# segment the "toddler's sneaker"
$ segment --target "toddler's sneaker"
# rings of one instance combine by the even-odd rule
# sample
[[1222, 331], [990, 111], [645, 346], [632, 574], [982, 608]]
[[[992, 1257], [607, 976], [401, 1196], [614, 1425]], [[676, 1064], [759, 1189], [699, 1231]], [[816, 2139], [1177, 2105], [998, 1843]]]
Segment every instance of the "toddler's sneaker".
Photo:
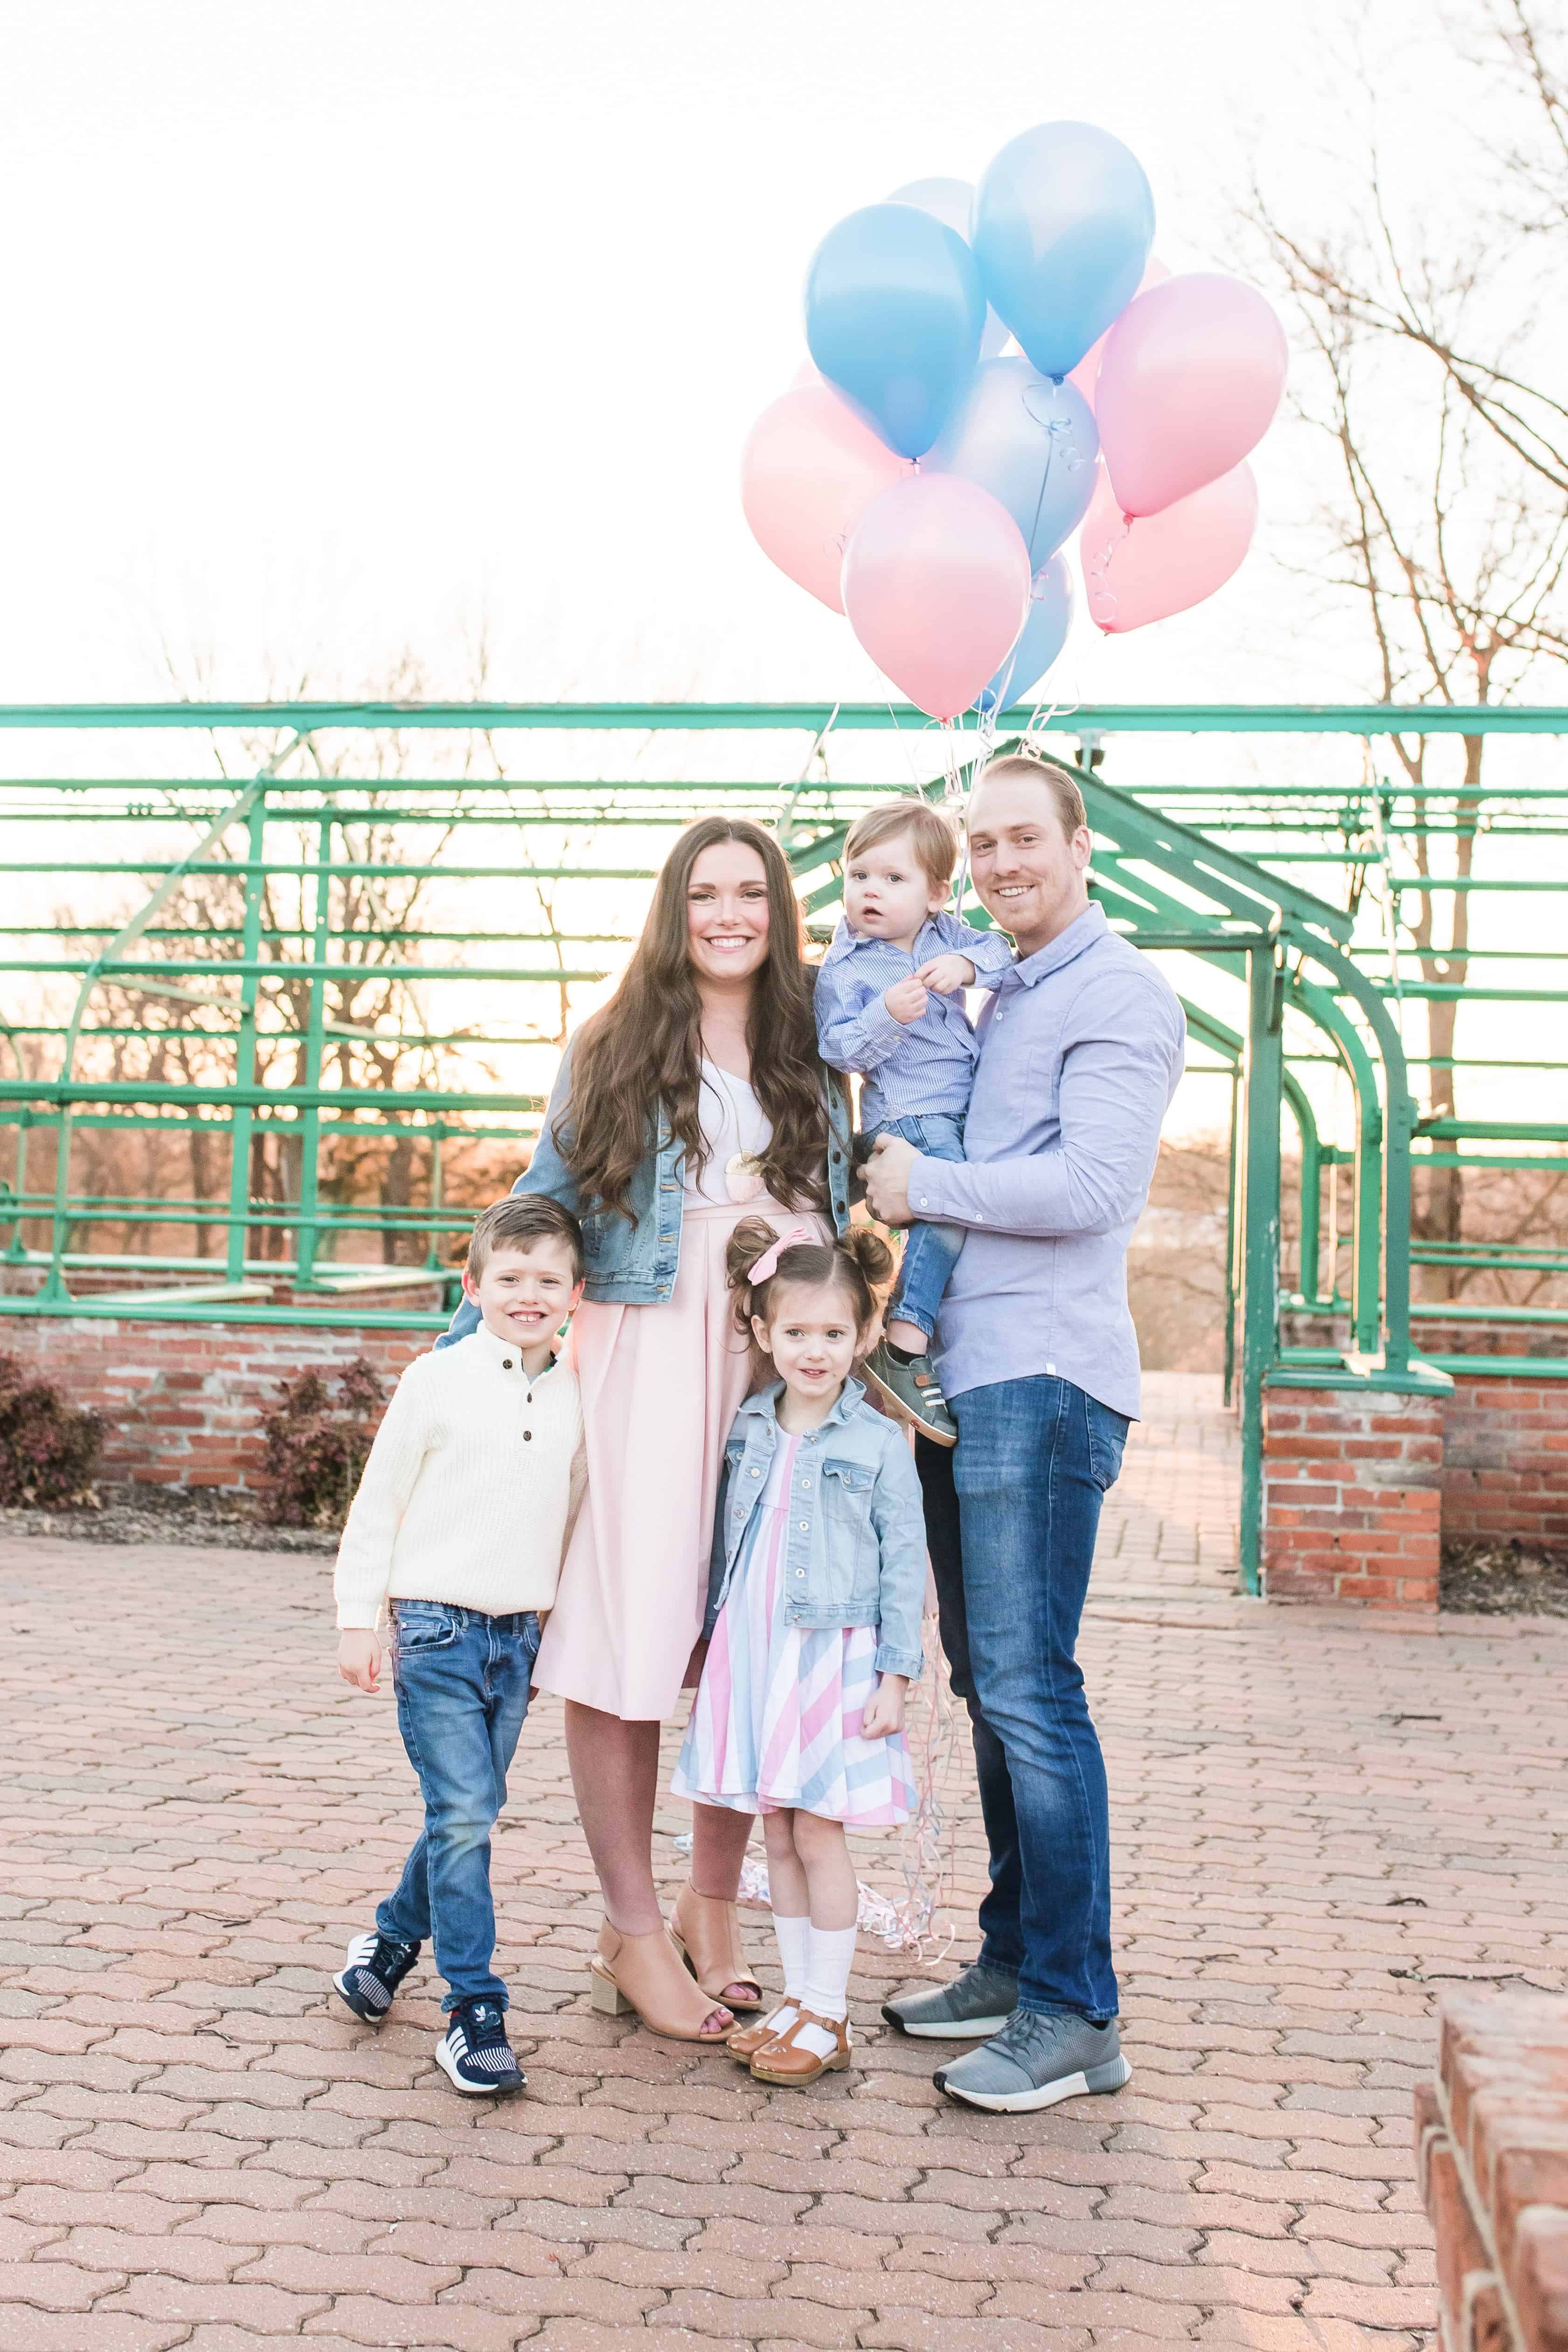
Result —
[[354, 2015], [373, 2026], [380, 2026], [401, 1983], [415, 1966], [420, 1948], [419, 1943], [403, 1944], [372, 1931], [355, 1937], [347, 1948], [344, 1969], [332, 1979], [333, 1987]]
[[450, 2013], [447, 2031], [436, 2048], [436, 2060], [458, 2092], [471, 2095], [509, 2096], [523, 2090], [526, 2077], [519, 2067], [506, 2033], [503, 2011], [494, 2003], [479, 1998], [458, 2003]]
[[958, 1429], [927, 1355], [901, 1360], [894, 1355], [889, 1343], [884, 1339], [859, 1368], [862, 1380], [878, 1392], [895, 1416], [940, 1446], [953, 1448], [958, 1443]]

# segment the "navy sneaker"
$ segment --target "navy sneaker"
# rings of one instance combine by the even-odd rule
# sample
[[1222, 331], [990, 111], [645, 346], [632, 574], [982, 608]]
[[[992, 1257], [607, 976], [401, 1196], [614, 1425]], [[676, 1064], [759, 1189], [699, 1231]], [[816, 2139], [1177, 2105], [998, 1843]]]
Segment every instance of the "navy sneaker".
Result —
[[436, 2060], [458, 2092], [471, 2095], [509, 2096], [523, 2090], [526, 2077], [519, 2067], [506, 2033], [504, 2014], [496, 2003], [479, 1998], [458, 2003], [450, 2013], [447, 2032], [436, 2047]]
[[372, 1930], [355, 1937], [347, 1948], [344, 1969], [332, 1979], [334, 1988], [349, 2009], [364, 2022], [379, 2027], [389, 2010], [398, 1987], [416, 1963], [420, 1944], [403, 1944]]

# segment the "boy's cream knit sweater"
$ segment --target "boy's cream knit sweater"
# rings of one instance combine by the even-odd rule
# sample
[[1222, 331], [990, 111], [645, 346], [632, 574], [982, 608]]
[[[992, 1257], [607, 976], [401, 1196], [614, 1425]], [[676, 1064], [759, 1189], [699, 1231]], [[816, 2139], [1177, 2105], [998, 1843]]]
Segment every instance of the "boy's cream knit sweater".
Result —
[[577, 1376], [563, 1360], [531, 1381], [518, 1348], [481, 1326], [458, 1343], [416, 1359], [405, 1370], [379, 1428], [343, 1532], [334, 1579], [339, 1628], [374, 1628], [389, 1598], [448, 1601], [491, 1614], [550, 1608], [554, 1601], [563, 1554], [587, 1477]]

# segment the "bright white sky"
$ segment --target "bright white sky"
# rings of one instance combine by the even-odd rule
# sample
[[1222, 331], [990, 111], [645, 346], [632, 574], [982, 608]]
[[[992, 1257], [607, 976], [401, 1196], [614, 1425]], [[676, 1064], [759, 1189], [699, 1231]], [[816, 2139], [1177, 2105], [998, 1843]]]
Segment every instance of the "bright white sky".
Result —
[[[1059, 115], [1102, 122], [1139, 153], [1156, 191], [1158, 253], [1176, 269], [1221, 259], [1252, 157], [1300, 218], [1342, 198], [1323, 146], [1342, 134], [1350, 101], [1327, 59], [1344, 23], [1342, 0], [1127, 0], [1072, 10], [1019, 0], [791, 0], [782, 8], [700, 0], [658, 8], [610, 0], [9, 0], [0, 22], [0, 200], [7, 224], [7, 350], [0, 396], [0, 700], [141, 698], [168, 691], [161, 645], [188, 693], [384, 690], [408, 651], [433, 695], [474, 689], [473, 644], [489, 636], [489, 692], [503, 698], [868, 697], [882, 689], [843, 623], [773, 570], [745, 531], [735, 481], [743, 435], [803, 356], [800, 288], [816, 241], [842, 215], [917, 175], [974, 175], [1019, 128]], [[1256, 457], [1265, 504], [1259, 542], [1237, 580], [1199, 612], [1124, 639], [1081, 627], [1052, 679], [1063, 700], [1363, 698], [1373, 684], [1354, 627], [1320, 619], [1278, 562], [1310, 501], [1307, 445], [1282, 422]], [[1385, 135], [1406, 165], [1459, 185], [1478, 121], [1458, 120], [1452, 50], [1425, 0], [1377, 0], [1357, 21], [1381, 49]], [[1190, 761], [1194, 750], [1127, 745], [1115, 759]]]
[[[742, 438], [803, 355], [799, 288], [815, 242], [838, 216], [916, 175], [974, 175], [1016, 130], [1054, 115], [1095, 119], [1130, 142], [1152, 176], [1167, 264], [1211, 262], [1255, 145], [1287, 194], [1308, 204], [1322, 181], [1308, 92], [1339, 10], [1307, 0], [1124, 0], [1073, 11], [1019, 0], [794, 0], [781, 9], [698, 0], [666, 8], [584, 0], [9, 0], [0, 29], [0, 198], [6, 215], [8, 354], [0, 383], [0, 699], [76, 699], [156, 694], [162, 636], [187, 684], [245, 695], [310, 670], [331, 691], [382, 680], [410, 646], [438, 692], [470, 683], [466, 641], [489, 624], [492, 691], [510, 697], [868, 694], [876, 681], [847, 628], [773, 570], [748, 538], [734, 487]], [[1089, 630], [1065, 666], [1083, 698], [1316, 698], [1361, 689], [1340, 647], [1288, 641], [1291, 590], [1270, 571], [1268, 523], [1242, 578], [1202, 614], [1108, 645]], [[1385, 0], [1378, 14], [1414, 85], [1442, 60], [1417, 5]], [[1291, 503], [1287, 434], [1262, 454], [1266, 512]]]

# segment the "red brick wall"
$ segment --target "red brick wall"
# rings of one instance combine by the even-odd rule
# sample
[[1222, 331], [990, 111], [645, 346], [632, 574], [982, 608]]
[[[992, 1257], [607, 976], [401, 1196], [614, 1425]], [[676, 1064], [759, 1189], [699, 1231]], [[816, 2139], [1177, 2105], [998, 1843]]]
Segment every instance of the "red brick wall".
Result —
[[1418, 2179], [1435, 2231], [1444, 2352], [1568, 2352], [1568, 2002], [1549, 1995], [1446, 1996], [1437, 2077], [1415, 2091], [1415, 2116]]
[[256, 1492], [265, 1446], [260, 1423], [276, 1403], [279, 1384], [310, 1368], [328, 1378], [362, 1355], [384, 1380], [387, 1395], [406, 1363], [431, 1345], [435, 1334], [338, 1328], [7, 1318], [0, 1332], [0, 1350], [16, 1355], [32, 1372], [55, 1382], [70, 1403], [98, 1409], [108, 1423], [100, 1484], [108, 1492], [132, 1482]]
[[1436, 1609], [1439, 1560], [1444, 1400], [1336, 1390], [1277, 1389], [1265, 1391], [1263, 1582], [1266, 1597], [1274, 1600], [1349, 1602], [1372, 1607]]
[[1443, 1493], [1443, 1533], [1453, 1538], [1517, 1538], [1528, 1543], [1568, 1546], [1568, 1381], [1458, 1377], [1447, 1411]]

